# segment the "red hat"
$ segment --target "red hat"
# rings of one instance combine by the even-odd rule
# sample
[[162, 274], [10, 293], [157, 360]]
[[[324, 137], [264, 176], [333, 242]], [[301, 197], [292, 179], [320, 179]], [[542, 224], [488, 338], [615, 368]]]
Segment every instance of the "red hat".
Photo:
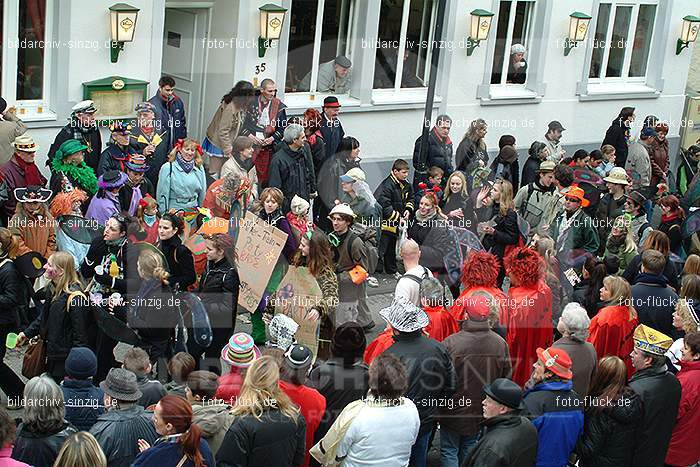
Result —
[[539, 361], [544, 365], [547, 370], [564, 379], [570, 379], [574, 376], [571, 370], [572, 362], [567, 352], [561, 349], [551, 347], [545, 350], [539, 347], [536, 351]]
[[475, 294], [471, 296], [463, 298], [464, 302], [463, 307], [470, 320], [479, 321], [483, 321], [487, 319], [491, 311], [491, 302], [487, 296]]

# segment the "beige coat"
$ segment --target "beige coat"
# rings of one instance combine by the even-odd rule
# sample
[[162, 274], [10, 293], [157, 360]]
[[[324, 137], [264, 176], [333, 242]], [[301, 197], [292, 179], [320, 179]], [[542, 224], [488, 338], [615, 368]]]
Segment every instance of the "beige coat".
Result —
[[233, 102], [227, 104], [222, 101], [209, 126], [206, 135], [210, 142], [220, 148], [225, 155], [231, 154], [233, 141], [240, 133], [245, 113], [242, 111], [236, 111]]
[[227, 161], [222, 166], [220, 178], [225, 178], [228, 174], [233, 173], [237, 174], [242, 179], [247, 179], [251, 182], [253, 198], [257, 198], [258, 188], [258, 180], [256, 168], [254, 165], [246, 172], [244, 168], [240, 166], [236, 159], [233, 157], [229, 157]]
[[23, 134], [27, 131], [27, 126], [17, 117], [13, 113], [5, 112], [2, 116], [2, 120], [0, 120], [0, 165], [2, 165], [9, 161], [14, 152], [14, 147], [11, 145], [15, 138]]

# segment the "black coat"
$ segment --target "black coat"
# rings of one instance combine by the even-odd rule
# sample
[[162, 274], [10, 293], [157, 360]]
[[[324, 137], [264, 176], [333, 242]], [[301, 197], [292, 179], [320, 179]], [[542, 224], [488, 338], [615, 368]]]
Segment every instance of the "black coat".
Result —
[[614, 119], [611, 124], [611, 125], [606, 132], [606, 134], [601, 146], [609, 144], [616, 148], [616, 156], [615, 165], [619, 167], [625, 167], [628, 153], [628, 146], [627, 139], [630, 134], [630, 129], [618, 118]]
[[[446, 196], [444, 195], [440, 203], [440, 207], [443, 213], [447, 214], [453, 210], [460, 209], [463, 214], [463, 218], [448, 218], [448, 222], [452, 225], [459, 228], [465, 228], [475, 232], [477, 223], [475, 208], [471, 198], [467, 195], [453, 194], [446, 200]], [[449, 186], [445, 188], [449, 191]]]
[[413, 197], [413, 189], [410, 183], [406, 181], [401, 182], [392, 175], [390, 175], [382, 181], [374, 192], [374, 196], [382, 209], [382, 230], [389, 230], [396, 234], [396, 225], [406, 209], [412, 214], [414, 210]]
[[20, 315], [19, 311], [22, 306], [26, 308], [27, 304], [21, 302], [25, 294], [23, 284], [24, 279], [11, 259], [0, 261], [0, 325], [15, 327], [20, 324]]
[[486, 148], [481, 146], [468, 138], [463, 138], [457, 148], [455, 157], [456, 161], [456, 169], [468, 173], [473, 163], [479, 160], [483, 161], [485, 167], [487, 165], [489, 157]]
[[444, 256], [451, 249], [450, 238], [447, 229], [447, 222], [435, 216], [423, 222], [413, 219], [408, 228], [407, 237], [414, 240], [419, 245], [421, 253], [420, 260], [420, 265], [424, 266], [434, 271], [445, 271]]
[[664, 233], [669, 237], [670, 245], [670, 251], [676, 254], [680, 254], [680, 251], [683, 244], [682, 228], [683, 220], [679, 217], [666, 222], [662, 222], [659, 227], [659, 230]]
[[297, 151], [292, 150], [287, 143], [281, 143], [278, 150], [273, 156], [270, 164], [269, 175], [269, 187], [276, 187], [280, 189], [284, 195], [283, 212], [289, 212], [292, 198], [296, 195], [308, 201], [312, 200], [310, 194], [316, 192], [316, 184], [314, 168], [311, 152], [309, 146], [305, 145]]
[[128, 162], [130, 154], [135, 154], [135, 149], [128, 145], [124, 148], [112, 142], [109, 142], [105, 150], [101, 153], [96, 173], [98, 177], [110, 170], [118, 170], [122, 172], [126, 172], [126, 168], [125, 164]]
[[[632, 285], [636, 283], [637, 276], [639, 275], [641, 268], [641, 254], [637, 254], [630, 262], [625, 269], [621, 276]], [[669, 285], [677, 291], [680, 291], [680, 284], [679, 275], [673, 262], [672, 262], [667, 259], [664, 269], [663, 274], [667, 280]]]
[[442, 344], [423, 335], [421, 331], [411, 333], [404, 333], [394, 336], [394, 342], [386, 351], [399, 358], [405, 365], [408, 378], [409, 386], [405, 396], [413, 401], [417, 407], [421, 422], [420, 433], [423, 434], [433, 429], [434, 425], [434, 418], [438, 409], [438, 401], [451, 396], [456, 388], [456, 374], [450, 355]]
[[85, 431], [89, 430], [96, 422], [99, 416], [105, 412], [104, 404], [103, 400], [104, 394], [100, 388], [95, 386], [91, 380], [81, 380], [66, 378], [61, 384], [66, 406], [66, 420], [71, 423], [80, 430]]
[[168, 286], [164, 285], [156, 278], [142, 282], [139, 292], [130, 297], [128, 318], [129, 326], [138, 332], [139, 336], [144, 342], [144, 347], [147, 351], [150, 349], [149, 344], [161, 343], [170, 339], [174, 329], [178, 323], [179, 317], [173, 294]]
[[666, 285], [666, 281], [657, 276], [653, 276], [646, 274], [640, 274], [636, 283], [632, 288], [632, 292], [633, 306], [637, 312], [639, 324], [643, 324], [669, 336], [675, 338], [681, 337], [679, 333], [672, 324], [672, 315], [679, 297], [671, 288]]
[[67, 422], [64, 422], [59, 428], [50, 432], [34, 432], [29, 430], [24, 424], [20, 424], [17, 430], [17, 437], [12, 452], [12, 459], [34, 466], [41, 467], [49, 467], [53, 465], [65, 440], [78, 431], [78, 430]]
[[507, 212], [506, 216], [502, 216], [498, 210], [497, 204], [492, 211], [496, 214], [493, 219], [496, 224], [494, 227], [495, 231], [492, 235], [485, 235], [482, 244], [486, 251], [489, 251], [501, 259], [504, 259], [506, 247], [511, 245], [513, 246], [518, 244], [519, 231], [518, 227], [517, 214], [512, 208]]
[[163, 253], [166, 259], [170, 276], [168, 280], [170, 286], [173, 290], [186, 291], [188, 287], [196, 282], [196, 274], [194, 266], [194, 261], [192, 253], [182, 242], [178, 235], [175, 235], [167, 240], [158, 242], [158, 247]]
[[[106, 287], [123, 295], [126, 295], [129, 286], [127, 273], [128, 269], [130, 245], [127, 241], [120, 246], [106, 244], [107, 243], [102, 236], [96, 236], [91, 243], [85, 258], [80, 266], [80, 274], [87, 280], [93, 278], [98, 283]], [[95, 267], [102, 264], [111, 255], [115, 256], [116, 262], [120, 269], [121, 277], [112, 278], [107, 270], [103, 270], [102, 274], [96, 274]]]
[[440, 140], [436, 134], [433, 128], [428, 134], [428, 146], [426, 158], [424, 162], [424, 166], [422, 166], [423, 161], [420, 160], [420, 148], [422, 140], [422, 135], [416, 139], [414, 146], [413, 159], [413, 166], [416, 171], [427, 171], [430, 167], [435, 166], [440, 168], [444, 171], [441, 188], [444, 188], [448, 177], [454, 170], [452, 159], [453, 159], [453, 146], [448, 137], [446, 141]]
[[[122, 211], [127, 212], [129, 209], [133, 196], [134, 188], [127, 183], [121, 187], [118, 193], [118, 197]], [[147, 194], [155, 198], [156, 193], [152, 183], [149, 179], [144, 177], [138, 188], [140, 189], [142, 197], [145, 197]]]
[[139, 453], [138, 444], [138, 439], [143, 439], [152, 445], [159, 436], [156, 431], [152, 419], [154, 413], [145, 411], [143, 407], [135, 405], [129, 408], [110, 410], [99, 417], [95, 425], [90, 429], [90, 433], [95, 436], [106, 457], [108, 467], [129, 467]]
[[306, 422], [300, 414], [296, 422], [285, 416], [278, 410], [269, 410], [264, 412], [260, 420], [251, 415], [239, 416], [235, 417], [225, 436], [224, 440], [216, 456], [218, 467], [246, 466], [251, 467], [299, 467], [304, 463]]
[[356, 159], [351, 161], [347, 160], [346, 153], [339, 153], [333, 159], [328, 161], [318, 172], [317, 180], [319, 199], [325, 206], [329, 208], [329, 213], [332, 208], [336, 199], [340, 200], [343, 192], [341, 186], [339, 178], [352, 168], [360, 168], [359, 160]]
[[[81, 133], [77, 139], [89, 148], [85, 150], [84, 160], [86, 164], [94, 170], [97, 170], [102, 150], [102, 144], [101, 135], [99, 130], [96, 126], [86, 133]], [[75, 139], [76, 132], [74, 127], [75, 123], [70, 123], [62, 128], [56, 137], [49, 150], [47, 157], [47, 166], [50, 166], [52, 160], [56, 152], [64, 142], [70, 139]]]
[[319, 366], [313, 369], [309, 376], [310, 386], [318, 390], [320, 394], [324, 396], [326, 401], [326, 410], [315, 435], [316, 442], [323, 438], [333, 423], [345, 407], [350, 403], [365, 397], [369, 388], [368, 381], [368, 366], [360, 361], [346, 366], [341, 358], [332, 358]]
[[212, 329], [222, 328], [231, 330], [235, 328], [240, 281], [237, 270], [229, 262], [225, 257], [216, 263], [209, 261], [199, 283], [198, 295], [207, 310]]
[[320, 134], [316, 134], [313, 145], [308, 139], [307, 141], [311, 151], [314, 168], [316, 179], [318, 182], [318, 175], [326, 160], [326, 144], [323, 138]]
[[342, 124], [338, 118], [337, 118], [332, 121], [327, 118], [325, 114], [322, 113], [322, 125], [320, 129], [321, 134], [325, 143], [325, 160], [335, 156], [336, 153], [341, 140], [344, 138], [345, 134]]
[[590, 304], [588, 300], [589, 296], [588, 291], [590, 284], [588, 279], [584, 279], [575, 285], [573, 291], [572, 302], [576, 302], [582, 305], [586, 310], [589, 317], [591, 318], [597, 314], [600, 309], [607, 305], [602, 303], [599, 298], [599, 290], [591, 291], [595, 295]]
[[461, 467], [533, 467], [536, 458], [538, 443], [538, 433], [536, 428], [527, 418], [514, 414], [508, 414], [500, 416], [492, 417], [483, 421], [479, 440]]
[[538, 174], [539, 167], [542, 161], [538, 157], [529, 156], [525, 162], [523, 167], [522, 176], [520, 180], [521, 187], [530, 183], [534, 183], [539, 181], [539, 172]]
[[40, 331], [45, 330], [46, 335], [45, 342], [47, 360], [60, 361], [65, 360], [72, 347], [88, 347], [89, 339], [87, 331], [87, 324], [91, 319], [91, 310], [85, 298], [78, 296], [73, 297], [69, 312], [67, 308], [68, 293], [62, 292], [55, 300], [52, 293], [48, 292], [46, 301], [41, 314], [24, 332], [27, 338], [31, 338], [40, 334]]
[[[147, 141], [161, 140], [155, 146], [155, 152], [149, 156], [146, 156], [149, 169], [145, 174], [156, 187], [161, 166], [166, 163], [170, 151], [169, 144], [170, 137], [168, 128], [162, 128], [154, 127], [153, 133], [147, 138], [145, 134], [137, 124], [132, 131], [130, 137], [130, 146], [131, 150], [138, 154], [144, 154], [144, 150], [148, 145]], [[141, 136], [141, 141], [138, 140]], [[156, 139], [156, 133], [158, 136]]]
[[632, 465], [632, 452], [635, 440], [635, 432], [643, 417], [643, 408], [641, 400], [637, 394], [628, 389], [617, 401], [610, 402], [601, 410], [595, 410], [600, 407], [590, 407], [585, 411], [584, 426], [584, 431], [577, 443], [576, 452], [579, 457], [581, 467], [627, 467]]
[[[519, 186], [519, 163], [517, 158], [511, 162], [506, 162], [500, 159], [500, 157], [496, 157], [491, 164], [491, 173], [488, 179], [494, 180], [500, 178], [509, 181], [512, 185], [513, 189], [513, 193], [517, 193]], [[499, 172], [499, 166], [501, 167]]]
[[635, 435], [632, 464], [636, 466], [661, 467], [664, 463], [665, 457], [676, 421], [681, 394], [681, 385], [674, 375], [666, 370], [666, 366], [657, 369], [649, 368], [638, 371], [630, 378], [629, 385], [641, 398], [644, 409], [644, 416], [637, 428]]

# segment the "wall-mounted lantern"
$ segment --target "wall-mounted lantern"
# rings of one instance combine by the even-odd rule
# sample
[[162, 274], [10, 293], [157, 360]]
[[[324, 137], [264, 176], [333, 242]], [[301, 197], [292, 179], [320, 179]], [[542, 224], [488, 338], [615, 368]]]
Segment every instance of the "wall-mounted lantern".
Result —
[[274, 4], [265, 4], [259, 8], [260, 12], [260, 23], [259, 52], [259, 58], [265, 57], [264, 56], [271, 40], [279, 40], [281, 33], [284, 19], [287, 9]]
[[564, 46], [564, 56], [568, 56], [571, 50], [584, 40], [588, 31], [591, 19], [593, 19], [588, 15], [577, 11], [570, 14], [570, 21], [568, 33], [568, 37], [565, 39]]
[[688, 47], [690, 43], [696, 41], [700, 27], [700, 17], [689, 15], [684, 17], [682, 26], [681, 35], [677, 42], [676, 55], [679, 55], [683, 49]]
[[471, 56], [475, 48], [478, 47], [481, 40], [486, 40], [489, 34], [494, 13], [481, 9], [476, 9], [471, 12], [471, 20], [470, 35], [467, 40], [467, 55]]
[[112, 64], [117, 62], [120, 51], [124, 49], [124, 42], [133, 42], [134, 33], [139, 9], [124, 3], [118, 3], [109, 7], [110, 13], [110, 28], [111, 36], [110, 57]]

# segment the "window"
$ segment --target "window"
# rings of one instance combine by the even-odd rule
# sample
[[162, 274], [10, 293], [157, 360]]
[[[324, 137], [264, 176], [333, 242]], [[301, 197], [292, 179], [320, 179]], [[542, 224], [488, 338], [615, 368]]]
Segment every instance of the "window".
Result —
[[[491, 84], [525, 84], [527, 72], [527, 52], [530, 48], [531, 25], [534, 9], [534, 0], [500, 1], [497, 20], [495, 45], [491, 75]], [[512, 54], [512, 47], [517, 44], [523, 46], [526, 51], [524, 55]]]
[[378, 36], [376, 44], [372, 44], [376, 49], [376, 55], [373, 88], [378, 89], [393, 89], [425, 87], [428, 83], [437, 5], [436, 0], [381, 0]]
[[599, 82], [603, 80], [618, 81], [644, 81], [646, 74], [651, 45], [656, 13], [656, 5], [649, 3], [636, 4], [629, 2], [616, 2], [604, 3], [599, 6], [595, 33], [593, 41], [589, 77], [592, 82]]
[[15, 102], [18, 109], [17, 113], [20, 118], [29, 120], [53, 117], [48, 107], [49, 101], [50, 81], [47, 71], [49, 69], [52, 50], [51, 31], [46, 19], [51, 17], [52, 0], [5, 0], [0, 3], [4, 16], [6, 29], [2, 30], [2, 93], [9, 102]]
[[351, 59], [350, 37], [354, 34], [352, 18], [354, 14], [353, 8], [354, 4], [353, 0], [292, 0], [291, 13], [285, 92], [308, 91], [314, 92], [318, 90], [325, 93], [328, 89], [318, 89], [319, 68], [324, 69], [318, 66], [332, 61], [339, 55], [344, 55]]

